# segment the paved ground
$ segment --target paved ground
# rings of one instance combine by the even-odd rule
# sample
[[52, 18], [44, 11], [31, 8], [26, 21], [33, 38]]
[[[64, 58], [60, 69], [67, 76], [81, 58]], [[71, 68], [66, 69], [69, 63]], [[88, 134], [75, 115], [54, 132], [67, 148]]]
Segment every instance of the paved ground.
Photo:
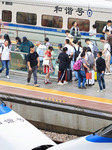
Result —
[[[96, 92], [98, 91], [98, 84], [99, 83], [95, 82], [95, 85], [91, 86], [88, 86], [87, 89], [78, 89], [78, 83], [74, 81], [72, 82], [70, 82], [66, 85], [62, 86], [58, 86], [55, 78], [53, 82], [51, 83], [53, 84], [47, 85], [44, 84], [44, 79], [40, 78], [38, 74], [38, 83], [40, 84], [40, 88], [50, 89], [60, 91], [69, 92], [70, 94], [73, 93], [84, 95], [86, 95], [90, 96], [103, 98], [107, 99], [111, 99], [112, 101], [112, 75], [106, 76], [105, 75], [106, 87], [106, 92], [100, 93]], [[5, 73], [3, 72], [4, 73], [0, 74], [0, 79], [1, 81], [5, 81], [9, 82], [22, 84], [25, 85], [26, 83], [27, 73], [23, 73], [19, 74], [18, 73], [14, 74], [14, 72], [11, 72], [10, 75], [10, 79], [8, 79], [5, 77]], [[32, 77], [30, 85], [33, 86], [33, 79]]]

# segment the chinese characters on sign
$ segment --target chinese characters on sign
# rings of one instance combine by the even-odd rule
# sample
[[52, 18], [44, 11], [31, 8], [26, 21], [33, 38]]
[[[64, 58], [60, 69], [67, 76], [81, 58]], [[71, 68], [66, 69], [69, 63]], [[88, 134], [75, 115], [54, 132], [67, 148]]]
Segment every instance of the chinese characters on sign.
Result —
[[[66, 14], [71, 15], [73, 14], [71, 13], [75, 10], [71, 7], [65, 7], [64, 10]], [[84, 12], [83, 8], [77, 8], [77, 10], [76, 11], [78, 16], [82, 16], [82, 15]], [[59, 13], [57, 12], [62, 12], [63, 10], [63, 8], [58, 6], [56, 6], [54, 12]]]
[[7, 124], [12, 123], [16, 123], [14, 122], [17, 121], [24, 122], [25, 120], [21, 118], [15, 118], [17, 119], [15, 121], [12, 119], [7, 119], [3, 121], [5, 122], [0, 122], [0, 126], [1, 125], [4, 123], [9, 123]]

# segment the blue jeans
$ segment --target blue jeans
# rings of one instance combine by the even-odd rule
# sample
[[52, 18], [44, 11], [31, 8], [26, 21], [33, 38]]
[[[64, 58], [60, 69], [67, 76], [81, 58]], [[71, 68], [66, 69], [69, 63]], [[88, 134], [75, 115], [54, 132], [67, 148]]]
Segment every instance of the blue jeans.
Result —
[[79, 72], [78, 70], [78, 87], [81, 87], [81, 81], [82, 83], [82, 87], [86, 86], [85, 85], [86, 80], [86, 76], [85, 71], [80, 70]]
[[78, 79], [78, 72], [76, 71], [74, 71], [75, 77], [75, 79], [79, 80]]
[[104, 74], [101, 76], [101, 73], [97, 73], [98, 85], [99, 83], [100, 90], [105, 89], [105, 85]]
[[112, 56], [111, 54], [110, 64], [112, 64]]
[[9, 72], [10, 60], [4, 60], [0, 61], [2, 62], [2, 68], [0, 70], [0, 74], [6, 67], [6, 76], [9, 75]]

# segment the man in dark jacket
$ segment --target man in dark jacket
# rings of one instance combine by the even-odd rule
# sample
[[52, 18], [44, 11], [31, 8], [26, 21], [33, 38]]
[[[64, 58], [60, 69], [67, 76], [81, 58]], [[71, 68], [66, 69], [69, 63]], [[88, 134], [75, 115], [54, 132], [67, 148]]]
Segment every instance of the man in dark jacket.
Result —
[[[100, 90], [97, 92], [102, 92], [102, 90], [105, 91], [105, 83], [104, 76], [106, 65], [105, 64], [105, 60], [100, 56], [102, 56], [102, 52], [100, 52], [102, 51], [98, 52], [97, 57], [98, 55], [98, 59], [96, 60], [96, 64], [97, 74], [98, 82]], [[103, 84], [103, 88], [102, 86]]]

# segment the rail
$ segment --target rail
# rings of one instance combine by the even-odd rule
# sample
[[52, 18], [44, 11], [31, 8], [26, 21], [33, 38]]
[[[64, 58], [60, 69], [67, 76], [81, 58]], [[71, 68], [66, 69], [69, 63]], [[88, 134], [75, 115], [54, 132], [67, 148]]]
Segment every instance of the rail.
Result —
[[[58, 43], [62, 42], [61, 41], [60, 39], [62, 39], [63, 43], [62, 43], [64, 46], [64, 40], [66, 36], [67, 35], [65, 35], [61, 33], [55, 34], [57, 33], [51, 33], [53, 34], [49, 33], [41, 32], [35, 31], [37, 32], [28, 31], [18, 30], [7, 28], [9, 29], [5, 28], [1, 28], [1, 35], [8, 34], [11, 38], [12, 42], [11, 55], [11, 59], [10, 68], [13, 70], [23, 71], [27, 71], [27, 53], [22, 52], [18, 49], [17, 51], [17, 46], [15, 41], [15, 37], [18, 36], [22, 37], [25, 36], [27, 37], [28, 35], [28, 39], [32, 41], [35, 44], [36, 41], [38, 40], [42, 42], [44, 42], [45, 37], [47, 37], [52, 40], [54, 38], [56, 39], [54, 44], [53, 40], [51, 43], [53, 45], [54, 49], [53, 55], [54, 59], [52, 60], [54, 72], [53, 71], [52, 76], [58, 76], [58, 65], [59, 65], [56, 61], [56, 60], [58, 53], [58, 46], [57, 48]], [[103, 45], [99, 40], [99, 38], [96, 38], [94, 41], [96, 42], [98, 47], [100, 48], [98, 49], [103, 49]], [[81, 42], [83, 46], [87, 46], [85, 42], [85, 38], [87, 38], [87, 36], [82, 36], [80, 37], [79, 37]], [[38, 69], [38, 74], [43, 74], [43, 68], [42, 63]], [[39, 36], [40, 38], [42, 34], [42, 38], [39, 39]], [[15, 32], [15, 34], [11, 34], [14, 32]], [[37, 36], [38, 38], [35, 37]], [[89, 38], [92, 40], [90, 37]], [[42, 57], [44, 56], [39, 56]], [[58, 39], [59, 38], [59, 41]]]

